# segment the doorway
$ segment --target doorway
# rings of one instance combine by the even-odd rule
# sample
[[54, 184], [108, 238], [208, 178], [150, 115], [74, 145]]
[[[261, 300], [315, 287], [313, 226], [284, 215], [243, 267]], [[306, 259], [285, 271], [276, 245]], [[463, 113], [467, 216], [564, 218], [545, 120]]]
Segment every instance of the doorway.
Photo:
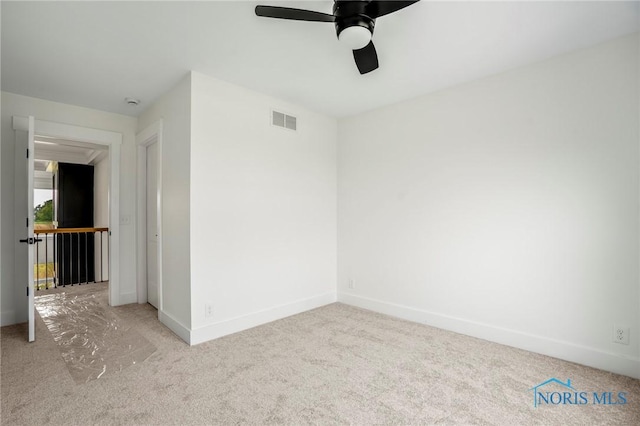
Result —
[[[34, 119], [33, 117], [23, 117], [13, 116], [13, 131], [27, 133], [54, 140], [62, 140], [71, 141], [79, 146], [88, 145], [99, 145], [106, 148], [109, 173], [108, 181], [108, 212], [110, 228], [110, 249], [108, 301], [110, 305], [120, 305], [119, 258], [120, 244], [119, 231], [119, 206], [120, 146], [122, 142], [122, 134], [120, 133]], [[33, 226], [33, 205], [30, 214], [26, 206], [34, 204], [32, 199], [27, 204], [26, 199], [32, 197], [32, 180], [24, 185], [27, 176], [26, 169], [34, 167], [25, 165], [23, 145], [29, 138], [16, 137], [16, 165], [15, 170], [16, 182], [14, 223], [15, 221], [16, 237], [21, 238], [25, 224], [25, 218], [31, 217], [31, 226]], [[22, 249], [16, 248], [16, 259], [15, 278], [17, 282], [25, 282], [33, 289], [33, 256], [23, 256]], [[30, 331], [34, 320], [33, 309], [33, 291], [27, 294], [27, 303], [21, 303], [22, 298], [16, 299], [16, 309], [27, 313]], [[28, 238], [33, 238], [33, 228], [27, 227]]]
[[162, 277], [162, 121], [158, 121], [142, 131], [136, 136], [137, 149], [138, 187], [137, 207], [138, 213], [138, 230], [137, 265], [138, 277], [137, 281], [138, 303], [149, 303], [158, 310], [158, 319], [162, 316], [163, 308]]
[[108, 181], [109, 177], [108, 150], [104, 145], [86, 144], [35, 135], [34, 152], [34, 232], [40, 241], [35, 244], [36, 264], [34, 268], [36, 294], [62, 286], [108, 281], [109, 247]]
[[146, 257], [147, 267], [147, 302], [158, 309], [158, 285], [157, 278], [158, 262], [157, 253], [158, 241], [157, 218], [158, 195], [157, 188], [157, 152], [158, 154], [157, 141], [146, 146], [146, 233], [147, 253]]

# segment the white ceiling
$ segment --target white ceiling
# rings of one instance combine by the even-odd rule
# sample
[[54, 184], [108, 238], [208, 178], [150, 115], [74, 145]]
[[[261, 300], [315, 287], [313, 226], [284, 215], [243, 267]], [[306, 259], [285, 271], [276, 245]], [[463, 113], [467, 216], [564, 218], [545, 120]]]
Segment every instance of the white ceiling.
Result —
[[[283, 5], [331, 13], [333, 1], [267, 1], [149, 2], [1, 2], [1, 84], [4, 91], [135, 116], [175, 84], [191, 69], [302, 105], [319, 112], [338, 117], [347, 116], [537, 61], [637, 31], [640, 27], [640, 2], [580, 2], [566, 1], [544, 2], [438, 2], [422, 1], [396, 13], [377, 19], [374, 38], [380, 62], [380, 69], [362, 77], [357, 71], [351, 53], [338, 44], [332, 24], [289, 21], [256, 17], [253, 10], [256, 4]], [[128, 96], [142, 99], [139, 107], [131, 107], [123, 101]]]
[[91, 165], [96, 164], [106, 157], [107, 153], [107, 148], [106, 146], [80, 142], [70, 141], [40, 136], [37, 136], [34, 145], [34, 157], [36, 161], [43, 162], [48, 162], [52, 161], [68, 163]]

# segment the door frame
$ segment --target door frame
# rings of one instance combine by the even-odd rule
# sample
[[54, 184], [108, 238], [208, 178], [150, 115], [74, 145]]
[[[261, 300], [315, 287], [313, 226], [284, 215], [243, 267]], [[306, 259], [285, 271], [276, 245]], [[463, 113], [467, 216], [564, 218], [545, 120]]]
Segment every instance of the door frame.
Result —
[[[87, 143], [107, 146], [109, 167], [110, 172], [108, 194], [110, 242], [109, 269], [109, 305], [114, 306], [119, 305], [121, 300], [120, 293], [120, 180], [120, 151], [123, 138], [121, 133], [41, 120], [35, 118], [35, 135], [68, 140], [80, 143]], [[13, 116], [13, 130], [28, 130], [28, 117]]]
[[153, 143], [157, 143], [156, 181], [158, 194], [156, 207], [157, 221], [157, 256], [158, 304], [158, 318], [163, 311], [162, 272], [162, 243], [163, 237], [162, 226], [162, 135], [163, 123], [161, 119], [143, 130], [136, 135], [137, 155], [137, 297], [138, 303], [143, 304], [148, 302], [147, 289], [147, 253], [146, 234], [147, 226], [146, 203], [146, 189], [147, 147]]

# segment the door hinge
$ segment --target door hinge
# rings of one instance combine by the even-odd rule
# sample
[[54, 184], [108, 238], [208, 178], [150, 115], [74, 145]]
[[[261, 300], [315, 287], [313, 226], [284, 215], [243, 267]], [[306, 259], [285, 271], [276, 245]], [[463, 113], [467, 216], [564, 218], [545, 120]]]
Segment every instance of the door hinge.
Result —
[[29, 287], [26, 288], [27, 292], [27, 297], [29, 297]]
[[26, 152], [26, 158], [29, 158], [29, 150], [27, 147]]

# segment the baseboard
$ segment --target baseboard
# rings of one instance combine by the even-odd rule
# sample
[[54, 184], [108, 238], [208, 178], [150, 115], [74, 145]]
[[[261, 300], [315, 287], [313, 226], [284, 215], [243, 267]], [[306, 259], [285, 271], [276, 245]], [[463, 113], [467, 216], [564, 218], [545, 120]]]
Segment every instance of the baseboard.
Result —
[[137, 292], [132, 292], [134, 293], [129, 293], [121, 294], [119, 300], [119, 305], [131, 304], [132, 303], [137, 303]]
[[159, 309], [158, 314], [158, 318], [160, 321], [162, 323], [188, 344], [191, 344], [191, 331], [179, 321], [169, 314]]
[[6, 310], [1, 312], [0, 313], [0, 326], [5, 326], [12, 325], [17, 323], [15, 316], [15, 311], [11, 310]]
[[640, 380], [640, 359], [623, 356], [606, 352], [599, 350], [549, 338], [450, 316], [346, 293], [337, 293], [339, 302], [419, 323], [467, 335], [572, 362], [635, 378]]
[[267, 323], [293, 315], [333, 303], [336, 301], [336, 292], [330, 292], [309, 298], [255, 312], [250, 314], [238, 317], [215, 323], [194, 329], [191, 333], [191, 344], [193, 345], [201, 343]]

